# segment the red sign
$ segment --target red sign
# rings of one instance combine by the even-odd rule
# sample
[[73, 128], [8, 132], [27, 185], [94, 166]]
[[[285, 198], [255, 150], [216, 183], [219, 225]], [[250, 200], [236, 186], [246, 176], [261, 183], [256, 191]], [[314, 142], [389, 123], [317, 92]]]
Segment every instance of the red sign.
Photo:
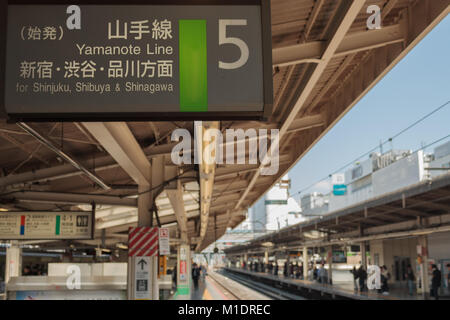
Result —
[[181, 262], [180, 260], [180, 280], [185, 281], [186, 279], [186, 272], [187, 274], [186, 270], [187, 268], [186, 264], [186, 261], [182, 260]]

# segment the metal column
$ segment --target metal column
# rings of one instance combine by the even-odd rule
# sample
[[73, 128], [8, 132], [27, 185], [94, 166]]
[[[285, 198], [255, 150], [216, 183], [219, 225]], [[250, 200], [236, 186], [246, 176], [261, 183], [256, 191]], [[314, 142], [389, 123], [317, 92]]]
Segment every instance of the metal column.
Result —
[[5, 284], [7, 285], [11, 277], [16, 277], [21, 276], [22, 264], [22, 250], [19, 246], [18, 241], [11, 241], [11, 246], [6, 249], [5, 270]]
[[177, 256], [177, 287], [176, 300], [189, 300], [191, 292], [191, 262], [190, 245], [183, 244], [178, 247]]
[[422, 236], [421, 235], [418, 239], [419, 245], [421, 246], [422, 252], [421, 251], [422, 262], [420, 266], [421, 278], [422, 297], [427, 300], [429, 297], [430, 286], [428, 270], [428, 239], [426, 235]]
[[269, 253], [268, 249], [266, 249], [264, 259], [264, 272], [266, 272], [266, 268], [268, 268], [269, 260]]
[[303, 249], [303, 274], [304, 280], [309, 280], [308, 277], [308, 272], [309, 266], [308, 259], [309, 261], [308, 253], [308, 249], [309, 248], [305, 247]]
[[332, 247], [331, 245], [328, 249], [328, 251], [327, 260], [329, 269], [328, 270], [328, 283], [331, 284], [332, 284], [332, 266], [333, 254]]
[[361, 259], [361, 264], [367, 272], [367, 256], [366, 251], [367, 253], [366, 246], [366, 242], [362, 242], [360, 245]]

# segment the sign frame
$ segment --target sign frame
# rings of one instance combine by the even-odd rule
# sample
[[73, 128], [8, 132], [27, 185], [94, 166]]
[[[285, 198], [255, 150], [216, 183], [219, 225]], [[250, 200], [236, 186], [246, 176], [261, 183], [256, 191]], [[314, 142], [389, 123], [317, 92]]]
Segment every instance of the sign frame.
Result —
[[74, 1], [66, 0], [0, 0], [0, 15], [1, 19], [0, 26], [0, 43], [4, 44], [0, 54], [0, 71], [6, 84], [6, 49], [7, 41], [8, 9], [9, 5], [111, 5], [165, 5], [169, 6], [174, 5], [206, 5], [210, 6], [219, 5], [237, 6], [242, 5], [256, 5], [261, 7], [261, 15], [263, 79], [263, 111], [249, 112], [234, 111], [224, 112], [148, 112], [130, 113], [126, 112], [114, 113], [103, 112], [99, 113], [52, 113], [51, 115], [42, 113], [6, 113], [6, 94], [4, 85], [0, 87], [0, 119], [6, 119], [7, 123], [26, 122], [69, 122], [82, 121], [87, 122], [140, 121], [247, 121], [268, 121], [272, 114], [274, 101], [273, 94], [271, 17], [270, 0], [151, 0], [109, 0], [104, 2], [99, 0], [78, 0]]
[[67, 213], [77, 215], [75, 214], [91, 215], [90, 219], [91, 223], [90, 234], [92, 235], [89, 237], [59, 237], [61, 238], [55, 237], [27, 237], [25, 234], [23, 237], [19, 236], [4, 236], [0, 233], [0, 240], [54, 240], [58, 241], [69, 240], [95, 240], [95, 210], [91, 211], [9, 211], [0, 213], [0, 215], [4, 215], [9, 214], [15, 215], [38, 214], [49, 214], [55, 215]]

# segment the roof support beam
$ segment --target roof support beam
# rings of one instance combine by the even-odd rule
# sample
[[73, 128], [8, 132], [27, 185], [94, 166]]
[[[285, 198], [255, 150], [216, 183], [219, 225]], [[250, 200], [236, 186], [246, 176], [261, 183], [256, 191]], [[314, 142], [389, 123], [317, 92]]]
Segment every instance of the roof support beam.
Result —
[[[345, 37], [333, 57], [337, 57], [368, 50], [404, 41], [404, 33], [400, 24], [389, 26], [376, 30], [372, 30], [350, 34]], [[321, 61], [325, 43], [321, 41], [314, 41], [286, 47], [277, 48], [272, 50], [273, 58], [273, 65], [280, 67], [290, 66], [302, 63], [318, 63]]]
[[[212, 143], [216, 143], [216, 141], [210, 141], [207, 136], [206, 132], [210, 129], [215, 130], [219, 130], [219, 122], [196, 122], [194, 125], [194, 129], [199, 133], [195, 136], [201, 138], [194, 142], [197, 144], [198, 159], [200, 159], [199, 163], [200, 179], [200, 223], [201, 221], [200, 230], [200, 237], [201, 241], [197, 244], [196, 250], [199, 250], [205, 237], [208, 226], [209, 214], [213, 192], [215, 172], [216, 171], [215, 154], [217, 150], [212, 155], [208, 154], [208, 148]], [[212, 159], [209, 158], [211, 155]]]
[[[17, 174], [4, 177], [0, 177], [0, 187], [5, 187], [9, 186], [42, 181], [48, 181], [67, 178], [84, 174], [72, 166], [67, 164], [68, 165], [63, 165]], [[175, 144], [167, 144], [159, 146], [153, 146], [145, 149], [144, 151], [147, 157], [150, 159], [157, 156], [170, 154], [172, 149]], [[119, 167], [119, 164], [110, 156], [106, 156], [96, 159], [96, 172], [103, 170], [106, 170]], [[81, 163], [87, 167], [82, 161]]]
[[183, 192], [181, 182], [179, 179], [176, 184], [176, 189], [166, 189], [165, 191], [169, 199], [175, 213], [176, 218], [180, 232], [180, 237], [183, 244], [188, 244], [187, 220], [187, 215], [185, 209], [183, 197]]
[[28, 124], [20, 122], [17, 125], [32, 136], [37, 140], [43, 145], [55, 153], [70, 164], [71, 166], [75, 168], [90, 179], [90, 180], [94, 182], [98, 185], [105, 190], [110, 190], [110, 187], [101, 179], [93, 173], [91, 172], [78, 162], [66, 153], [57, 147], [50, 141], [32, 128]]
[[47, 165], [49, 165], [49, 161], [35, 152], [32, 151], [29, 147], [25, 146], [25, 144], [10, 136], [6, 133], [0, 132], [0, 136], [14, 145], [26, 153], [29, 157], [28, 159], [33, 158], [35, 158], [39, 160]]
[[[345, 36], [358, 14], [362, 9], [365, 3], [365, 0], [353, 0], [355, 1], [342, 2], [335, 19], [332, 23], [329, 30], [327, 30], [330, 39], [322, 52], [320, 62], [316, 65], [310, 65], [310, 71], [306, 73], [309, 74], [309, 78], [303, 90], [299, 95], [296, 102], [291, 111], [284, 120], [280, 128], [279, 135], [280, 140], [288, 131], [295, 119], [298, 113], [305, 103], [332, 58], [341, 44]], [[256, 171], [251, 180], [247, 189], [243, 192], [241, 197], [234, 207], [235, 211], [239, 208], [246, 197], [255, 184], [265, 163], [270, 163], [269, 159], [263, 159], [260, 170]], [[276, 143], [272, 143], [270, 147], [270, 152], [267, 153], [265, 158], [270, 158], [270, 155], [275, 154], [275, 150], [280, 146]]]
[[95, 123], [87, 122], [82, 124], [101, 144], [106, 151], [112, 156], [121, 167], [138, 185], [138, 226], [152, 226], [153, 218], [153, 201], [158, 190], [154, 189], [164, 182], [164, 157], [160, 156], [152, 159], [152, 165], [126, 123], [122, 122], [118, 123]]
[[296, 132], [323, 126], [327, 123], [326, 122], [324, 115], [320, 114], [317, 115], [304, 117], [294, 120], [289, 128], [288, 133]]
[[141, 186], [149, 186], [150, 184], [151, 165], [126, 123], [122, 122], [118, 123], [102, 123], [86, 122], [82, 124], [96, 139], [137, 184]]
[[47, 192], [29, 191], [18, 191], [2, 195], [0, 195], [0, 199], [15, 201], [39, 203], [57, 204], [71, 204], [76, 205], [83, 204], [90, 205], [93, 201], [98, 205], [109, 205], [118, 206], [137, 207], [137, 199], [112, 196], [88, 194], [66, 193]]

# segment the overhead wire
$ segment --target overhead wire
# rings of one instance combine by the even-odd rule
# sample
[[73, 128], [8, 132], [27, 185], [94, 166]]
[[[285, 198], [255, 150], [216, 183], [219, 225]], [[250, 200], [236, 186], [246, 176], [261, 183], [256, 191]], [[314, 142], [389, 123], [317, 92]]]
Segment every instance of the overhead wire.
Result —
[[[416, 126], [424, 121], [433, 115], [446, 107], [450, 104], [450, 100], [445, 103], [434, 109], [430, 112], [413, 123], [400, 131], [394, 135], [390, 138], [381, 143], [377, 146], [361, 155], [354, 160], [346, 164], [328, 175], [327, 176], [292, 194], [293, 196], [298, 195], [310, 189], [319, 183], [326, 180], [335, 174], [340, 172], [361, 159], [371, 154], [377, 150], [381, 147], [397, 138]], [[435, 141], [431, 144], [423, 147], [412, 153], [413, 154], [421, 150], [429, 147], [444, 140], [450, 136], [446, 136]]]

